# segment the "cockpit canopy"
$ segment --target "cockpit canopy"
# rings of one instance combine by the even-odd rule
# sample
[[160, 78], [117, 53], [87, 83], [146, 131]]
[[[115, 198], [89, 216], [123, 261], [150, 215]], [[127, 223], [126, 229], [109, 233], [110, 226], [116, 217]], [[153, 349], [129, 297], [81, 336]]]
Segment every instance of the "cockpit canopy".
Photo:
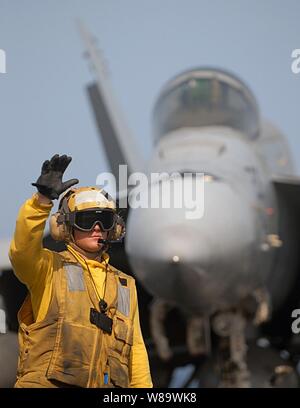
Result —
[[229, 127], [242, 132], [250, 139], [254, 139], [258, 136], [259, 128], [259, 113], [257, 104], [255, 98], [246, 85], [233, 75], [220, 70], [206, 68], [204, 69], [196, 69], [182, 73], [167, 83], [163, 89], [155, 105], [153, 114], [155, 143], [166, 134], [177, 129], [185, 127], [224, 126]]

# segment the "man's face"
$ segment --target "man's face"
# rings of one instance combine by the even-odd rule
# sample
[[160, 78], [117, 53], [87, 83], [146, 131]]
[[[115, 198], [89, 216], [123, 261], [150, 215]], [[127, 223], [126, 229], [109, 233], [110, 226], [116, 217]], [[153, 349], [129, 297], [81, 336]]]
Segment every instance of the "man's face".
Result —
[[88, 252], [96, 252], [100, 250], [102, 248], [103, 244], [98, 244], [98, 240], [101, 239], [107, 239], [108, 235], [108, 231], [102, 231], [99, 225], [97, 223], [91, 231], [82, 231], [75, 228], [74, 229], [74, 239], [77, 246], [84, 250]]

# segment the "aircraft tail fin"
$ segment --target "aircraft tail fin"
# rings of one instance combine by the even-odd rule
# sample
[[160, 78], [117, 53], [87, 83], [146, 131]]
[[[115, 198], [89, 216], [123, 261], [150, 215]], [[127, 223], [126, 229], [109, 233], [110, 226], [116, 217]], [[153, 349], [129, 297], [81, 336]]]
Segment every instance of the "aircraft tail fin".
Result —
[[[293, 309], [299, 305], [300, 277], [300, 256], [299, 252], [300, 232], [300, 178], [296, 176], [275, 175], [272, 179], [277, 199], [279, 213], [278, 224], [278, 229], [279, 237], [283, 244], [278, 249], [277, 259], [270, 277], [269, 287], [272, 293], [273, 304], [275, 313], [269, 326], [273, 326], [278, 330], [286, 333], [290, 333], [290, 314]], [[284, 281], [281, 276], [285, 276], [285, 272], [281, 271], [286, 271], [286, 278]]]
[[300, 211], [300, 177], [294, 176], [277, 176], [277, 175], [272, 177], [272, 180], [278, 194], [284, 195], [291, 205], [296, 206]]
[[97, 81], [88, 87], [88, 93], [94, 112], [98, 128], [101, 134], [105, 150], [113, 173], [118, 181], [118, 168], [119, 164], [126, 164], [128, 167], [128, 174], [143, 170], [141, 156], [137, 150], [135, 141], [127, 126], [115, 99], [105, 67], [104, 62], [99, 50], [97, 49], [91, 36], [85, 28], [80, 22], [79, 29], [89, 58], [97, 77]]

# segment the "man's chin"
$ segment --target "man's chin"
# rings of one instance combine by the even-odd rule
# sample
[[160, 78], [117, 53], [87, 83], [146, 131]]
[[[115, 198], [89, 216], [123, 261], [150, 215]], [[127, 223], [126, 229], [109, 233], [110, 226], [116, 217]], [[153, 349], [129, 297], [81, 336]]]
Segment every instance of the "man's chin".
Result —
[[101, 250], [103, 246], [103, 244], [102, 244], [98, 245], [98, 246], [94, 248], [94, 247], [88, 250], [87, 251], [91, 253], [96, 253], [100, 251], [98, 250]]
[[89, 253], [93, 254], [98, 252], [102, 249], [103, 245], [104, 244], [100, 244], [98, 245], [87, 247], [79, 247], [83, 250], [88, 253]]

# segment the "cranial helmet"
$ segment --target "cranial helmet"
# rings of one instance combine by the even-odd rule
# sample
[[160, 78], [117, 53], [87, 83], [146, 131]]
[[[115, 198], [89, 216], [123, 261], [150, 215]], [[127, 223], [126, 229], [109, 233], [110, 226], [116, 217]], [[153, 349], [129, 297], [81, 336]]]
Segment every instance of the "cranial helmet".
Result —
[[78, 228], [79, 230], [88, 231], [92, 229], [97, 222], [102, 230], [108, 231], [108, 235], [107, 240], [112, 241], [119, 241], [125, 236], [125, 225], [123, 220], [117, 213], [116, 205], [113, 199], [104, 189], [95, 187], [83, 187], [79, 188], [73, 188], [67, 191], [60, 201], [58, 211], [50, 217], [50, 234], [54, 240], [68, 242], [73, 241], [73, 228]]

